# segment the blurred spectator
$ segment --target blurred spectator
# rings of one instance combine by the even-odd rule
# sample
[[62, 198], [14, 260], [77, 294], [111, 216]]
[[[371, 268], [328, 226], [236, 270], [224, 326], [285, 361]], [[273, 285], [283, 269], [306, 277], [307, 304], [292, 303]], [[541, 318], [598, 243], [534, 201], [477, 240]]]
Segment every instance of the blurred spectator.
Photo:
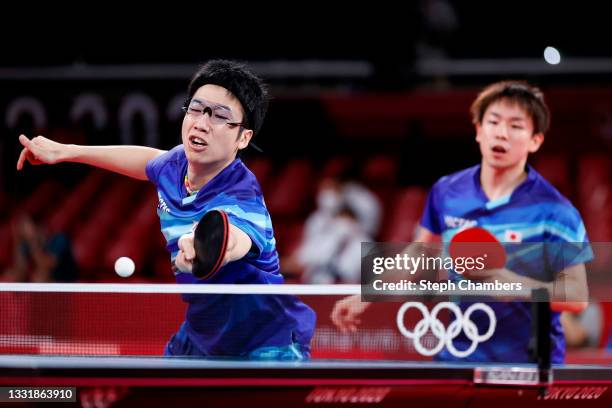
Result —
[[356, 219], [362, 227], [369, 235], [376, 236], [380, 227], [382, 212], [381, 204], [376, 194], [366, 187], [362, 180], [363, 176], [361, 167], [358, 161], [356, 160], [347, 165], [334, 176], [323, 179], [320, 184], [317, 199], [318, 208], [329, 204], [329, 208], [337, 214], [342, 207], [350, 207], [353, 212]]
[[282, 262], [283, 272], [289, 276], [299, 275], [304, 283], [322, 284], [327, 283], [358, 283], [360, 279], [360, 254], [361, 242], [370, 242], [378, 231], [381, 214], [381, 205], [374, 194], [356, 180], [353, 169], [348, 169], [336, 177], [323, 179], [320, 184], [317, 196], [317, 208], [306, 221], [302, 240], [295, 253]]
[[353, 180], [347, 180], [341, 185], [340, 192], [345, 207], [349, 207], [353, 212], [355, 219], [366, 233], [372, 236], [377, 236], [380, 226], [382, 212], [380, 203], [376, 195], [361, 184]]
[[68, 237], [62, 233], [48, 234], [42, 226], [36, 224], [28, 214], [22, 214], [13, 218], [11, 225], [13, 244], [13, 264], [4, 273], [1, 280], [16, 282], [73, 282], [77, 280], [78, 272]]
[[305, 283], [318, 284], [345, 283], [358, 283], [360, 279], [361, 242], [368, 242], [373, 240], [364, 230], [350, 206], [345, 206], [320, 229], [317, 235], [310, 236], [297, 250], [297, 260], [303, 267], [302, 281]]

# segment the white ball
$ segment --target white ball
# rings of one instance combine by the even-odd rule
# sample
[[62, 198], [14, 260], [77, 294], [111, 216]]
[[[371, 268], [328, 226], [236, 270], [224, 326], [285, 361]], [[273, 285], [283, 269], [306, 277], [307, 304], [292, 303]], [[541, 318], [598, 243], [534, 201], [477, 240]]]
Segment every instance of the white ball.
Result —
[[544, 52], [544, 56], [545, 60], [548, 64], [555, 65], [559, 64], [561, 61], [561, 54], [556, 48], [549, 46], [545, 48]]
[[116, 260], [114, 266], [115, 270], [118, 275], [125, 278], [131, 276], [135, 270], [135, 263], [131, 258], [127, 257], [121, 257]]

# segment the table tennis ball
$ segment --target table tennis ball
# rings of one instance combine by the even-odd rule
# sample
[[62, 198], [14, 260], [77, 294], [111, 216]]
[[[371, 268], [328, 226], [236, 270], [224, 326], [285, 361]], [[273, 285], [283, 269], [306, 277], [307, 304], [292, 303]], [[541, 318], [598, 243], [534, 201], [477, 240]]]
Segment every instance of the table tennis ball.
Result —
[[121, 257], [116, 260], [114, 266], [115, 270], [118, 275], [122, 277], [128, 277], [132, 275], [135, 269], [135, 263], [131, 258], [127, 257]]

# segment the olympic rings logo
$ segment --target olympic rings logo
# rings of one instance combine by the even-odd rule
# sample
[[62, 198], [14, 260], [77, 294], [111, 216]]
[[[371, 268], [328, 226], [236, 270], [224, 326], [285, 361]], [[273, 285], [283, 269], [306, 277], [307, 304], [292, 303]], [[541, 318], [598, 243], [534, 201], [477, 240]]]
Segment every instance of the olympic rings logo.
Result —
[[[453, 356], [460, 358], [466, 357], [475, 351], [479, 343], [486, 341], [493, 335], [496, 327], [496, 317], [492, 308], [484, 303], [476, 303], [469, 306], [463, 315], [461, 310], [455, 303], [447, 302], [438, 303], [430, 312], [421, 302], [406, 302], [399, 309], [396, 320], [398, 328], [402, 335], [412, 340], [416, 351], [423, 356], [432, 356], [441, 351], [444, 345]], [[404, 324], [404, 315], [410, 308], [416, 308], [422, 313], [423, 317], [415, 326], [413, 331], [409, 331]], [[478, 310], [482, 311], [487, 314], [489, 321], [489, 326], [485, 334], [480, 334], [476, 325], [470, 318], [473, 313]], [[453, 341], [463, 330], [472, 343], [466, 350], [459, 350], [454, 346]], [[446, 309], [453, 313], [455, 318], [446, 329], [437, 316], [442, 309]], [[430, 349], [425, 347], [421, 342], [422, 337], [430, 330], [438, 340], [436, 345]]]

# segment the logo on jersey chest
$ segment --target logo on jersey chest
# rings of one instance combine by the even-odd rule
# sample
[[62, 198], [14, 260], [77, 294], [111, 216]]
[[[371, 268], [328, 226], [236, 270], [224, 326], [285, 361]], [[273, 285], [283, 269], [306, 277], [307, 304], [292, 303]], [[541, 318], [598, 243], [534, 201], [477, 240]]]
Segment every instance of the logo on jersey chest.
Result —
[[454, 228], [461, 229], [470, 228], [477, 225], [477, 220], [471, 220], [453, 216], [447, 215], [444, 218], [445, 225], [447, 228], [456, 229]]
[[158, 193], [158, 203], [157, 207], [158, 209], [167, 213], [170, 213], [170, 210], [168, 206], [162, 197], [161, 194]]

